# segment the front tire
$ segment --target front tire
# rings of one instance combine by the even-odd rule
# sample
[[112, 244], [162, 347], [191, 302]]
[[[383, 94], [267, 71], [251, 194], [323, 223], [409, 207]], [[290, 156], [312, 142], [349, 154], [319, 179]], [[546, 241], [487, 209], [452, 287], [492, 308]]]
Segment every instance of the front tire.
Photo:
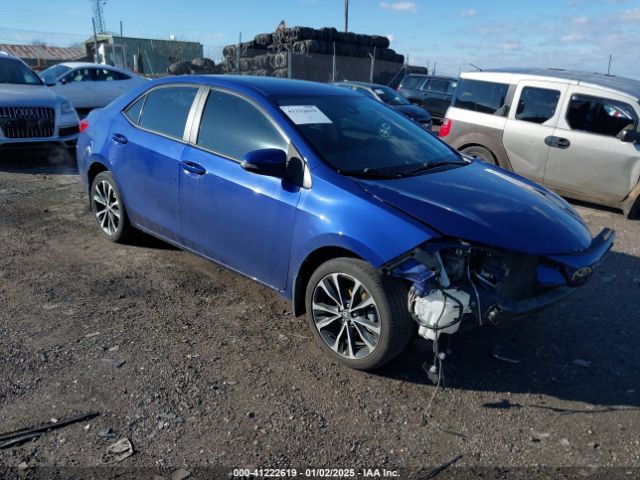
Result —
[[352, 258], [337, 258], [328, 261], [320, 266], [312, 275], [306, 288], [306, 303], [307, 319], [314, 335], [324, 352], [332, 358], [351, 368], [362, 370], [371, 370], [377, 368], [390, 361], [403, 351], [412, 337], [413, 323], [407, 308], [407, 289], [400, 280], [382, 275], [365, 261]]
[[134, 230], [130, 223], [120, 192], [110, 172], [104, 171], [98, 174], [94, 179], [91, 186], [90, 195], [91, 209], [100, 232], [102, 236], [113, 242], [122, 243], [131, 238], [134, 234]]

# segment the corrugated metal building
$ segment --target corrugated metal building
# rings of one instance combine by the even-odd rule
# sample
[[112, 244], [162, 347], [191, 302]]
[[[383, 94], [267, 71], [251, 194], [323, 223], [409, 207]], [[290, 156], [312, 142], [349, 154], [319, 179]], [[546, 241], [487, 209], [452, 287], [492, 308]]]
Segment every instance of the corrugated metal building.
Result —
[[0, 50], [22, 59], [26, 63], [35, 70], [42, 70], [56, 64], [67, 61], [83, 61], [88, 59], [86, 51], [82, 48], [66, 47], [57, 47], [33, 45], [0, 44]]
[[[124, 66], [139, 73], [152, 74], [161, 74], [166, 72], [169, 65], [179, 61], [190, 61], [204, 56], [204, 48], [200, 43], [177, 40], [164, 40], [117, 36], [109, 34], [101, 34], [97, 36], [98, 42], [98, 62], [118, 66]], [[93, 36], [84, 42], [88, 56], [93, 60], [95, 49]]]

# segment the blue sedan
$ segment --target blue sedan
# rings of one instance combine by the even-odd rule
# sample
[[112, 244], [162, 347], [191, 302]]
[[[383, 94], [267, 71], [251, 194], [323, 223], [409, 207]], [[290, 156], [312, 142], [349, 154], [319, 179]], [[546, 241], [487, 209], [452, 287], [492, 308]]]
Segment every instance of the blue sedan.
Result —
[[155, 80], [117, 99], [106, 108], [92, 112], [82, 123], [77, 149], [78, 164], [99, 232], [110, 241], [123, 242], [142, 231], [216, 262], [268, 286], [292, 302], [295, 315], [305, 314], [319, 345], [331, 357], [352, 368], [373, 370], [401, 353], [414, 333], [432, 341], [436, 352], [441, 336], [454, 334], [463, 324], [474, 325], [530, 313], [557, 301], [590, 280], [594, 267], [612, 246], [615, 234], [607, 228], [593, 239], [583, 220], [564, 200], [540, 186], [510, 172], [459, 154], [407, 118], [378, 102], [342, 88], [308, 82], [256, 77], [196, 76]]

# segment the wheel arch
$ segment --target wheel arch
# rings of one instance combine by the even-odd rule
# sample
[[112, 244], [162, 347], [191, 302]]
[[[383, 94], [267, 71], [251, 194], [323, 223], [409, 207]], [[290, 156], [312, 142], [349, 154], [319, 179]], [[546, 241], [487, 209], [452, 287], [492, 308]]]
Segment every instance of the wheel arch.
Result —
[[295, 316], [306, 314], [305, 299], [306, 289], [309, 280], [311, 276], [319, 266], [328, 261], [335, 258], [346, 257], [360, 259], [364, 258], [353, 251], [343, 247], [333, 246], [323, 246], [313, 251], [306, 256], [297, 272], [293, 285], [293, 312]]

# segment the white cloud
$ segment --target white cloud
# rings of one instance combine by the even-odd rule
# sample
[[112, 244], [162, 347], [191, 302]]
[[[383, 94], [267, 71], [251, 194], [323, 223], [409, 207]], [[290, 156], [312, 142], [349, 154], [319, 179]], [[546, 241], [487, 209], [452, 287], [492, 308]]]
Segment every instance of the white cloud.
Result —
[[634, 9], [629, 9], [624, 11], [624, 12], [621, 16], [622, 21], [631, 23], [632, 22], [640, 22], [640, 8], [632, 8]]
[[517, 41], [512, 41], [514, 42], [506, 42], [502, 45], [502, 49], [507, 50], [517, 50], [521, 48], [521, 43]]
[[416, 3], [412, 2], [395, 2], [391, 3], [387, 2], [380, 2], [380, 8], [401, 12], [409, 12], [413, 14], [417, 13], [418, 7]]
[[478, 15], [478, 14], [477, 10], [473, 9], [469, 9], [461, 12], [460, 15], [463, 17], [474, 17]]
[[385, 35], [387, 39], [391, 42], [393, 42], [395, 40], [395, 36], [392, 34], [389, 34]]
[[589, 17], [584, 16], [580, 16], [572, 19], [571, 22], [574, 25], [585, 25], [589, 23], [590, 21]]

